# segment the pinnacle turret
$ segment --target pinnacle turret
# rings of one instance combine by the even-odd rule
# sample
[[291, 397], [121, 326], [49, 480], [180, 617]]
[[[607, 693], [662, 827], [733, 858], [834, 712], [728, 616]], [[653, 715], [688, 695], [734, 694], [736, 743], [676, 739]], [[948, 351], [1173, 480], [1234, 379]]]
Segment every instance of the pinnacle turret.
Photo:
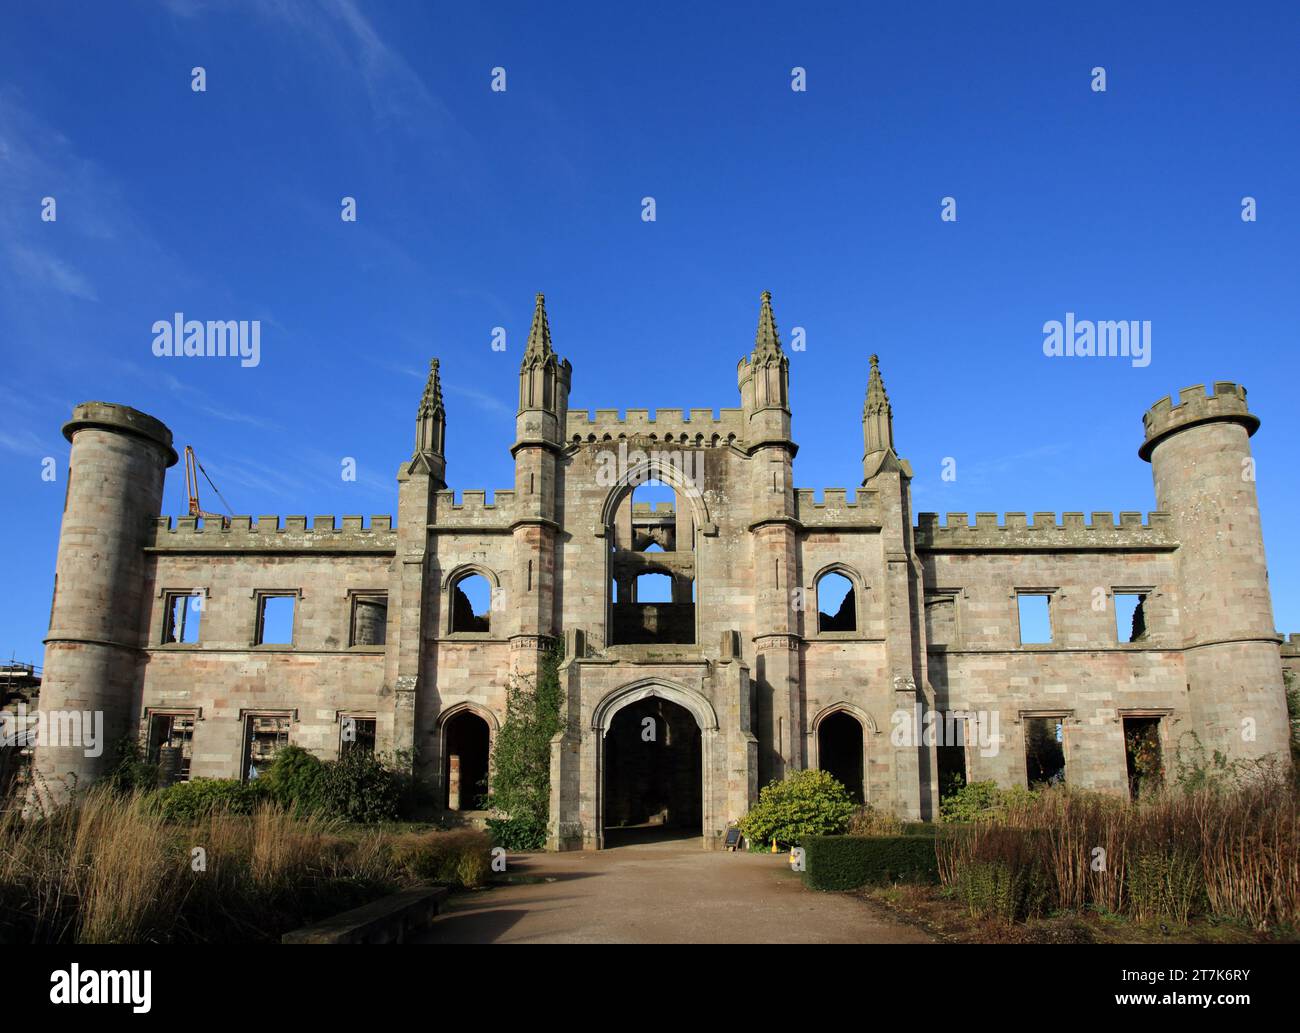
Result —
[[539, 364], [544, 362], [554, 354], [552, 346], [551, 336], [543, 292], [538, 292], [535, 297], [535, 309], [523, 358], [523, 366]]
[[781, 359], [782, 355], [778, 332], [772, 309], [770, 291], [763, 291], [761, 297], [759, 320], [756, 335], [754, 357], [758, 361]]
[[431, 359], [428, 380], [417, 411], [416, 442], [409, 470], [419, 469], [431, 474], [441, 486], [445, 472], [444, 446], [445, 440], [446, 419], [439, 373], [439, 359]]
[[420, 418], [443, 411], [443, 400], [439, 370], [440, 364], [438, 359], [434, 358], [430, 362], [430, 369], [425, 388], [417, 414]]
[[893, 449], [892, 424], [892, 410], [879, 368], [879, 355], [872, 354], [869, 359], [870, 369], [863, 414], [865, 449], [866, 454]]

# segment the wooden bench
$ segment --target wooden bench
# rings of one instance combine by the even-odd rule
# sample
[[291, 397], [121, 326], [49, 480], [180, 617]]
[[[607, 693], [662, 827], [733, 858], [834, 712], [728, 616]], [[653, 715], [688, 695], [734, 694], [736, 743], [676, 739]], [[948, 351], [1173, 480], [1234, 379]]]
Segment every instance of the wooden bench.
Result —
[[445, 886], [422, 886], [397, 893], [308, 926], [285, 933], [281, 938], [281, 943], [403, 943], [410, 932], [428, 928], [451, 891]]

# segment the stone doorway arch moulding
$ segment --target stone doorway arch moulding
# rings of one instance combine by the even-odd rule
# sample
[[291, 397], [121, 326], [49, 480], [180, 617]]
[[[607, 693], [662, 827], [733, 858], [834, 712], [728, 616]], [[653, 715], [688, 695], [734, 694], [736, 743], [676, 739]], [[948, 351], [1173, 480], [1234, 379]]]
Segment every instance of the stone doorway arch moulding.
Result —
[[854, 704], [846, 701], [839, 701], [823, 707], [814, 717], [810, 723], [808, 741], [806, 745], [805, 757], [809, 758], [809, 766], [821, 771], [820, 744], [820, 726], [825, 719], [839, 713], [844, 713], [856, 719], [863, 728], [862, 791], [864, 803], [870, 804], [870, 782], [869, 775], [870, 745], [872, 737], [880, 735], [877, 723], [868, 712]]
[[491, 759], [499, 730], [499, 722], [492, 710], [475, 701], [461, 701], [450, 705], [441, 710], [435, 720], [437, 750], [434, 792], [436, 802], [445, 800], [447, 789], [447, 744], [448, 726], [455, 717], [468, 713], [480, 718], [485, 722], [488, 732], [488, 791], [491, 792]]
[[693, 716], [701, 732], [701, 834], [704, 838], [704, 847], [709, 847], [706, 830], [713, 827], [716, 810], [714, 798], [714, 756], [720, 730], [716, 712], [711, 702], [703, 694], [661, 678], [652, 677], [637, 680], [610, 691], [594, 708], [590, 728], [594, 744], [595, 777], [594, 812], [591, 824], [596, 834], [598, 848], [604, 849], [605, 791], [605, 738], [617, 713], [631, 704], [650, 698], [660, 698], [679, 705]]

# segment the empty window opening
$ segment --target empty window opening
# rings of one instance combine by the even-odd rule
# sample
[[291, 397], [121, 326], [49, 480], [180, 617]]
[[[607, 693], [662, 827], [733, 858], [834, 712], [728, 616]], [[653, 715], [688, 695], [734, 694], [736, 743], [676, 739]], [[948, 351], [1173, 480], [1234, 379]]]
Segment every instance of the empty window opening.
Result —
[[204, 604], [203, 595], [192, 593], [169, 593], [166, 598], [166, 605], [163, 644], [197, 644], [200, 639], [200, 627]]
[[1019, 616], [1020, 644], [1044, 644], [1052, 642], [1052, 631], [1050, 609], [1050, 595], [1043, 593], [1020, 593], [1017, 597]]
[[148, 760], [159, 767], [161, 784], [169, 785], [190, 779], [193, 734], [195, 720], [194, 715], [152, 714], [149, 720]]
[[820, 769], [828, 773], [845, 787], [856, 803], [864, 802], [863, 770], [864, 758], [864, 735], [861, 723], [850, 714], [840, 711], [824, 717], [818, 726], [818, 756]]
[[267, 594], [259, 597], [256, 645], [293, 644], [294, 619], [297, 599], [294, 595], [275, 595]]
[[245, 780], [252, 780], [264, 775], [276, 756], [289, 743], [290, 719], [289, 715], [249, 715], [245, 720], [245, 727], [242, 776]]
[[655, 696], [626, 706], [615, 714], [604, 740], [604, 819], [605, 845], [649, 839], [695, 837], [702, 834], [702, 755], [701, 732], [693, 715], [681, 705]]
[[962, 741], [945, 742], [936, 746], [940, 801], [944, 800], [954, 795], [967, 784], [968, 780], [965, 742], [964, 737], [965, 722], [957, 722], [958, 733], [956, 737]]
[[487, 578], [478, 574], [467, 574], [456, 581], [452, 589], [452, 632], [488, 632], [490, 628], [491, 585]]
[[1118, 642], [1123, 643], [1138, 642], [1144, 640], [1146, 636], [1145, 604], [1146, 595], [1142, 593], [1123, 593], [1115, 592], [1114, 599]]
[[856, 609], [852, 582], [842, 574], [830, 572], [817, 579], [816, 592], [818, 612], [818, 630], [823, 632], [856, 630]]
[[380, 646], [386, 644], [387, 596], [356, 596], [353, 600], [351, 642], [352, 646]]
[[1065, 717], [1029, 717], [1024, 720], [1027, 781], [1030, 788], [1063, 783], [1065, 779], [1064, 727]]
[[671, 486], [656, 480], [649, 480], [633, 489], [631, 496], [631, 536], [630, 547], [635, 551], [649, 551], [672, 552], [677, 549], [677, 498], [675, 490]]
[[490, 730], [486, 720], [471, 711], [461, 711], [447, 721], [444, 736], [446, 755], [443, 762], [444, 783], [446, 788], [444, 803], [449, 811], [463, 811], [479, 809], [486, 802], [482, 799], [488, 794]]
[[1159, 789], [1163, 782], [1163, 768], [1160, 735], [1160, 717], [1124, 717], [1123, 722], [1127, 772], [1130, 795], [1135, 800]]
[[673, 603], [673, 581], [669, 575], [656, 572], [639, 575], [635, 582], [635, 601], [642, 603]]
[[695, 637], [695, 581], [694, 526], [689, 505], [684, 509], [673, 486], [652, 478], [631, 489], [613, 510], [608, 536], [611, 544], [610, 644], [694, 643]]
[[345, 755], [353, 751], [374, 754], [376, 738], [376, 721], [372, 718], [345, 716], [341, 720], [340, 743], [340, 754]]

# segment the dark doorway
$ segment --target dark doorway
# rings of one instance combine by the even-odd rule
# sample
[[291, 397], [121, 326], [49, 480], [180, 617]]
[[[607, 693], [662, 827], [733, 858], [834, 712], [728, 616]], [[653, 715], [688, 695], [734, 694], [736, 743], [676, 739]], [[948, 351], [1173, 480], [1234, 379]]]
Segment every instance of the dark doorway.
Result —
[[862, 725], [855, 717], [843, 711], [839, 711], [824, 718], [818, 725], [818, 753], [820, 769], [830, 774], [845, 787], [856, 802], [864, 802], [863, 785], [863, 759], [864, 737]]
[[478, 809], [480, 798], [487, 792], [490, 734], [487, 722], [476, 714], [463, 710], [447, 720], [444, 736], [446, 754], [443, 763], [444, 784], [446, 788], [444, 803], [448, 810], [461, 811]]
[[1145, 793], [1149, 793], [1162, 784], [1163, 768], [1158, 717], [1123, 717], [1123, 724], [1127, 772], [1130, 796], [1135, 800]]
[[661, 698], [649, 698], [624, 707], [616, 714], [604, 740], [604, 818], [606, 846], [650, 839], [685, 838], [702, 835], [702, 764], [701, 731], [692, 714], [682, 706]]

